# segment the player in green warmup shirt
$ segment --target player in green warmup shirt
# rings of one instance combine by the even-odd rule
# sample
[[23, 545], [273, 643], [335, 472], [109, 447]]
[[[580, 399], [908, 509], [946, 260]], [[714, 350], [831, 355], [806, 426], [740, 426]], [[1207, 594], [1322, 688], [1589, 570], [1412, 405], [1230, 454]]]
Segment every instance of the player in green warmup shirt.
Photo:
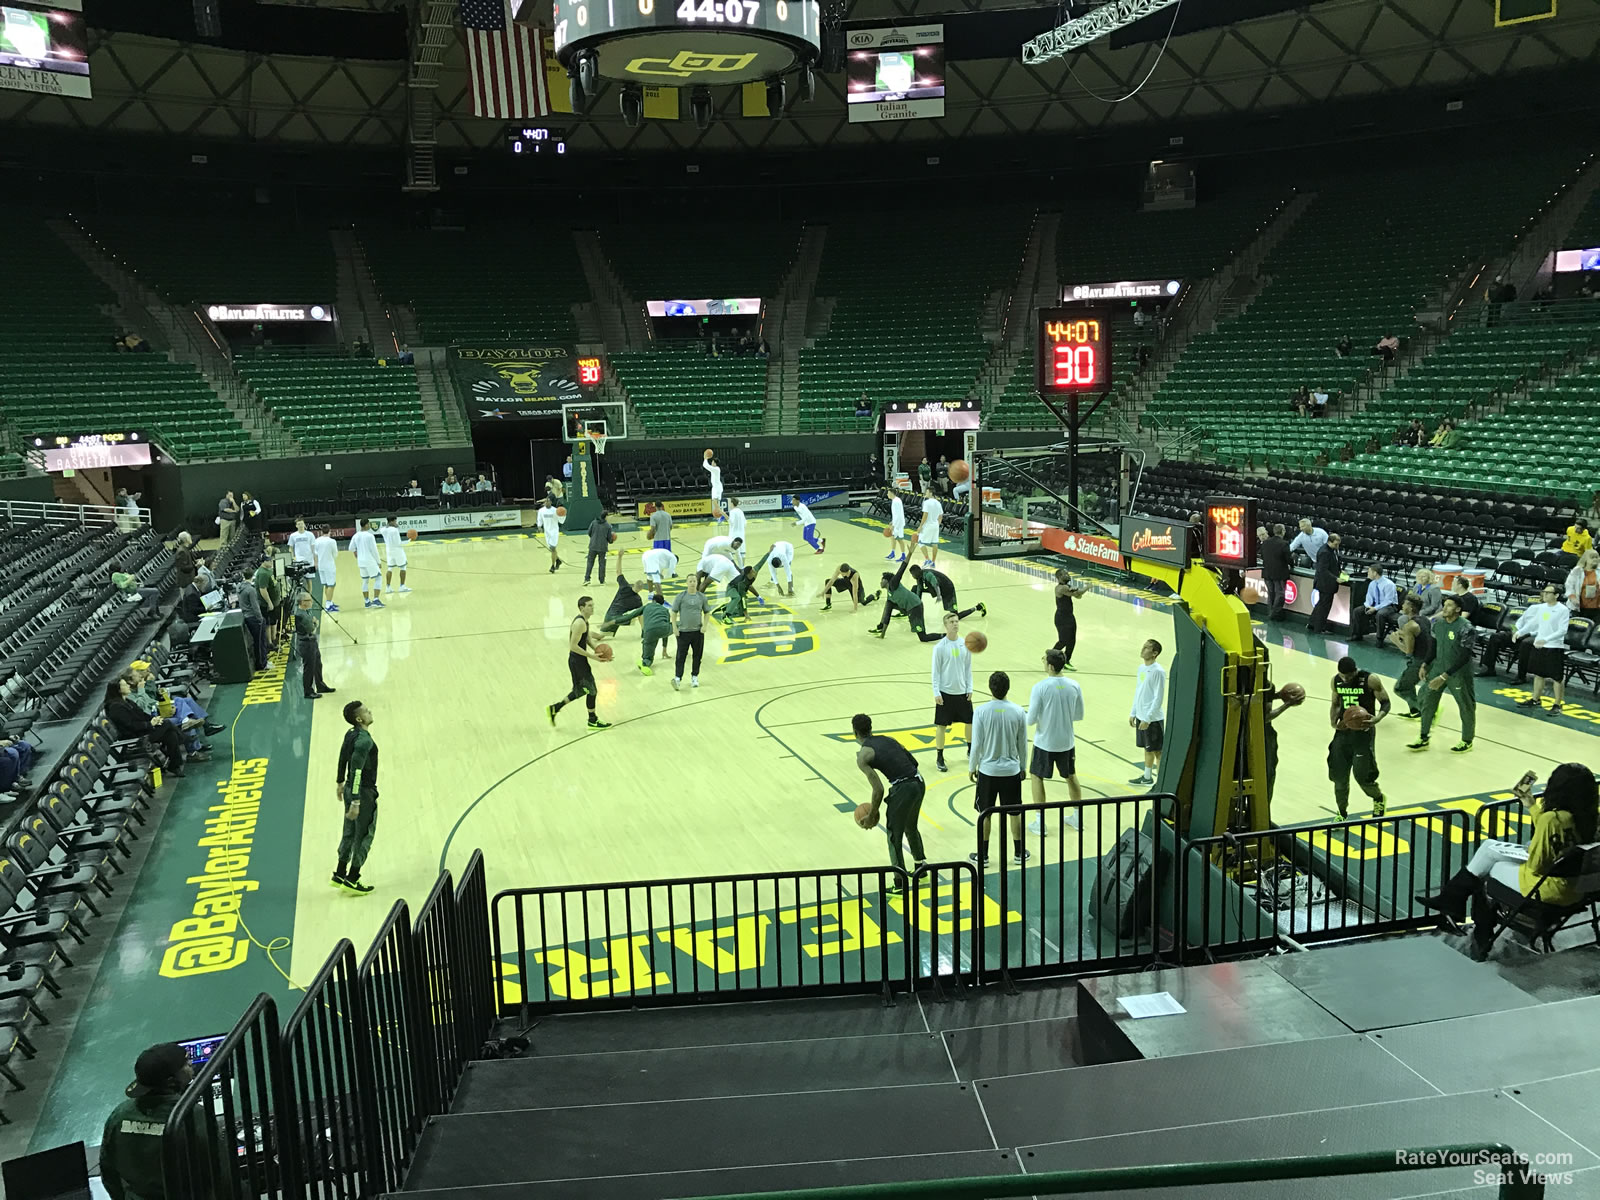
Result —
[[378, 750], [368, 730], [373, 722], [371, 711], [360, 701], [352, 701], [344, 707], [344, 717], [351, 727], [345, 737], [339, 760], [337, 791], [345, 810], [342, 836], [338, 852], [338, 864], [331, 884], [361, 894], [371, 893], [373, 887], [360, 881], [361, 869], [370, 851], [376, 830], [378, 790], [377, 786]]
[[767, 552], [757, 564], [746, 567], [727, 584], [728, 600], [717, 614], [725, 622], [743, 618], [746, 614], [747, 598], [754, 595], [758, 603], [762, 602], [759, 596], [754, 590], [757, 574], [771, 556], [773, 547]]
[[624, 624], [638, 617], [641, 621], [641, 655], [639, 665], [640, 672], [647, 676], [653, 675], [653, 662], [657, 650], [665, 652], [667, 642], [672, 633], [671, 611], [658, 587], [641, 608], [633, 610], [620, 616], [616, 624]]
[[1448, 690], [1455, 698], [1461, 724], [1461, 740], [1451, 748], [1453, 752], [1464, 753], [1472, 749], [1475, 732], [1476, 699], [1474, 690], [1473, 627], [1462, 613], [1461, 605], [1455, 596], [1447, 596], [1442, 603], [1441, 615], [1433, 624], [1431, 653], [1422, 665], [1420, 674], [1425, 686], [1421, 692], [1421, 726], [1419, 738], [1407, 748], [1421, 752], [1429, 747], [1430, 733], [1442, 694]]
[[885, 572], [881, 578], [883, 592], [886, 598], [883, 614], [878, 625], [869, 631], [874, 636], [883, 637], [895, 611], [904, 613], [911, 628], [922, 642], [934, 642], [943, 640], [943, 632], [931, 633], [926, 632], [923, 605], [919, 596], [910, 589], [904, 586], [902, 581], [909, 565], [904, 561], [896, 573]]

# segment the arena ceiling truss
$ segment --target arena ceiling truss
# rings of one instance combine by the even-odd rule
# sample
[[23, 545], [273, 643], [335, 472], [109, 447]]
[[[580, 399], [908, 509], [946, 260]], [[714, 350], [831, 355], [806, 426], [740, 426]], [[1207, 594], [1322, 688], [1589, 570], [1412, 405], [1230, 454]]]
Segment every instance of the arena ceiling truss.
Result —
[[[752, 148], [793, 149], [1043, 134], [1086, 134], [1138, 124], [1161, 126], [1427, 88], [1451, 88], [1513, 73], [1600, 61], [1600, 0], [1562, 0], [1557, 18], [1496, 29], [1490, 0], [1323, 0], [1308, 6], [1226, 27], [1210, 29], [1117, 49], [1098, 42], [1060, 61], [1025, 67], [1019, 57], [949, 61], [947, 111], [943, 119], [856, 125], [847, 122], [841, 78], [819, 75], [817, 97], [782, 120], [742, 116], [739, 89], [716, 90], [717, 122], [702, 135], [681, 103], [682, 120], [648, 120], [635, 130], [623, 125], [613, 94], [601, 94], [587, 117], [553, 115], [549, 123], [567, 127], [573, 152], [735, 151]], [[459, 39], [436, 19], [441, 0], [412, 0], [414, 59], [424, 59], [428, 80], [423, 96], [407, 79], [420, 68], [414, 63], [260, 55], [111, 32], [93, 34], [94, 98], [85, 102], [0, 90], [0, 122], [231, 141], [409, 148], [420, 126], [443, 159], [498, 145], [503, 126], [469, 116], [464, 58]], [[933, 19], [953, 12], [994, 10], [982, 0], [856, 0], [848, 13], [851, 24]], [[388, 11], [402, 0], [333, 0], [342, 7]]]

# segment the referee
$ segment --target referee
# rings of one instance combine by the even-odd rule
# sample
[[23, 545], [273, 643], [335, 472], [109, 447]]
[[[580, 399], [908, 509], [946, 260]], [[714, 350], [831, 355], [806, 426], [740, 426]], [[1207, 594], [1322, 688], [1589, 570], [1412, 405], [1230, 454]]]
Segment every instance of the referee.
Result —
[[[1024, 759], [1027, 746], [1027, 717], [1022, 708], [1007, 699], [1010, 685], [1009, 677], [1003, 670], [990, 674], [988, 685], [993, 700], [977, 709], [971, 728], [972, 738], [969, 760], [969, 777], [976, 785], [975, 806], [981, 815], [998, 806], [1011, 809], [1010, 826], [1014, 853], [1019, 863], [1029, 857], [1024, 843], [1020, 810]], [[987, 865], [990, 826], [980, 818], [982, 849], [968, 856], [981, 868]]]
[[320, 614], [309, 591], [303, 589], [298, 592], [294, 621], [297, 650], [302, 662], [303, 695], [307, 699], [319, 699], [321, 694], [333, 694], [336, 690], [324, 682], [319, 640]]

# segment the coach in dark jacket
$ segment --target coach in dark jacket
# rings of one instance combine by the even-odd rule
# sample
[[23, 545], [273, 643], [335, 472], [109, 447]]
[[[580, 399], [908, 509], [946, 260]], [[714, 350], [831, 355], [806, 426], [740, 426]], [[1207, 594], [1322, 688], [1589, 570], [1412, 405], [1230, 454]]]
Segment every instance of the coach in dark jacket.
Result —
[[1326, 632], [1328, 628], [1328, 616], [1343, 573], [1342, 559], [1339, 553], [1341, 539], [1339, 534], [1330, 534], [1327, 542], [1319, 552], [1315, 561], [1314, 587], [1317, 595], [1307, 629], [1312, 632]]
[[1281, 620], [1285, 602], [1286, 585], [1291, 575], [1291, 555], [1285, 535], [1285, 527], [1280, 523], [1272, 526], [1269, 534], [1261, 537], [1258, 548], [1262, 569], [1262, 576], [1266, 589], [1269, 608], [1267, 621]]

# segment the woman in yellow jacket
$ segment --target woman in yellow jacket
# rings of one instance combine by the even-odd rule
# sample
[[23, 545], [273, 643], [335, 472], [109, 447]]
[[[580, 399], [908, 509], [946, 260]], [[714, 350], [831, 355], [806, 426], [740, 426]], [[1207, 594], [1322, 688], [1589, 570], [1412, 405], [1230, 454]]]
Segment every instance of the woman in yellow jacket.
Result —
[[[1570, 848], [1595, 841], [1600, 790], [1593, 772], [1584, 764], [1568, 763], [1554, 768], [1541, 798], [1532, 805], [1533, 831], [1528, 846], [1489, 840], [1480, 845], [1463, 871], [1459, 871], [1433, 896], [1417, 897], [1420, 904], [1439, 913], [1453, 927], [1465, 918], [1469, 899], [1486, 896], [1486, 884], [1489, 879], [1528, 895]], [[1580, 898], [1570, 880], [1552, 877], [1539, 886], [1538, 900], [1556, 907], [1576, 903]], [[1485, 956], [1496, 932], [1489, 921], [1478, 921], [1474, 929], [1473, 947], [1475, 959]]]

